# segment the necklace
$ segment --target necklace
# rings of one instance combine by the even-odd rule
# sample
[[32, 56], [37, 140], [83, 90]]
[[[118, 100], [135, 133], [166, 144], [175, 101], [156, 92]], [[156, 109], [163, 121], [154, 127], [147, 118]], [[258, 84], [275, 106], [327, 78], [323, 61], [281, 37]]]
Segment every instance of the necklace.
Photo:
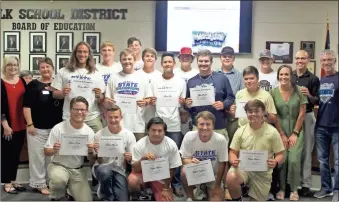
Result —
[[200, 74], [198, 74], [201, 80], [205, 80], [209, 79], [212, 75], [212, 72], [210, 75], [209, 74], [207, 78], [202, 78]]

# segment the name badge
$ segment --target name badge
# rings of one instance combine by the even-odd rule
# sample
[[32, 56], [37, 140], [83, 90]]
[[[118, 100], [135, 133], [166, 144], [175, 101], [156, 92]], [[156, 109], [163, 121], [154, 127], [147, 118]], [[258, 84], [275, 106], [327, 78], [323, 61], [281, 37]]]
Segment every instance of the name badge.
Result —
[[51, 94], [50, 93], [50, 92], [46, 90], [44, 90], [41, 92], [45, 95]]

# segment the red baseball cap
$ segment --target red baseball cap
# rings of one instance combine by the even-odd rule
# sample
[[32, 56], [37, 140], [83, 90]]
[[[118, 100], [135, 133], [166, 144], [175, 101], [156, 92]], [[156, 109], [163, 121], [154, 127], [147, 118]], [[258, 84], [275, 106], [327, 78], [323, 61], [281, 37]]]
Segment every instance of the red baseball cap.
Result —
[[182, 55], [188, 55], [192, 56], [193, 59], [194, 57], [194, 56], [192, 52], [192, 49], [189, 47], [183, 47], [183, 49], [182, 47], [178, 56], [179, 58], [181, 54]]

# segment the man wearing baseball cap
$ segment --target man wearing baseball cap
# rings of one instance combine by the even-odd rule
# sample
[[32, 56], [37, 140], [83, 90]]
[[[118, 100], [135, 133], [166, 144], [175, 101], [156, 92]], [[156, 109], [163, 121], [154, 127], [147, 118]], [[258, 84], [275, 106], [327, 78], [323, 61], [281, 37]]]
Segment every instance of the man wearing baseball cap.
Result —
[[194, 58], [194, 56], [190, 47], [182, 47], [178, 56], [180, 63], [180, 68], [176, 68], [174, 71], [174, 74], [184, 79], [186, 82], [186, 84], [188, 80], [193, 77], [199, 73], [199, 71], [191, 66]]
[[278, 86], [277, 73], [277, 72], [272, 69], [272, 65], [274, 61], [274, 59], [273, 55], [270, 50], [265, 49], [260, 52], [259, 57], [260, 68], [259, 71], [259, 79], [260, 87], [264, 90], [269, 91]]
[[[235, 52], [233, 48], [229, 46], [227, 46], [222, 48], [220, 58], [221, 64], [221, 68], [217, 70], [219, 71], [217, 72], [224, 74], [228, 79], [231, 85], [232, 90], [234, 95], [240, 90], [244, 88], [245, 88], [242, 74], [234, 67], [235, 56]], [[233, 138], [233, 136], [238, 128], [238, 119], [233, 117], [233, 116], [226, 111], [227, 115], [227, 124], [226, 128], [229, 138], [229, 144], [230, 144]], [[227, 189], [226, 184], [227, 183], [224, 183], [225, 193], [225, 198], [226, 200], [230, 200], [231, 198]]]

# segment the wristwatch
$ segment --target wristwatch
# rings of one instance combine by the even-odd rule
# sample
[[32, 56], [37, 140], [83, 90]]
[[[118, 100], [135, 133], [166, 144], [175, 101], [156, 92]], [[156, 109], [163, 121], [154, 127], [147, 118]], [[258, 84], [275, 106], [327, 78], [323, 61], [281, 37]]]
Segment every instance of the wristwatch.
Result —
[[293, 130], [292, 133], [293, 134], [297, 135], [298, 136], [299, 136], [299, 132], [297, 130]]

